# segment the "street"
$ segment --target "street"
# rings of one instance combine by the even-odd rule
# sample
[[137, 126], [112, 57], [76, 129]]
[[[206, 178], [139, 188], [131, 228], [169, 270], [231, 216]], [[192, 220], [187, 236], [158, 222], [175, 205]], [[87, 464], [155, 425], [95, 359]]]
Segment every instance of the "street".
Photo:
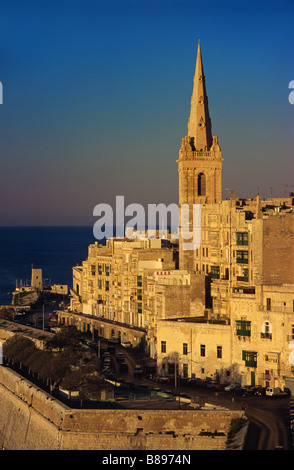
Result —
[[[247, 405], [245, 414], [250, 423], [247, 434], [244, 450], [273, 450], [280, 446], [285, 450], [292, 450], [291, 440], [291, 436], [288, 419], [288, 410], [290, 398], [276, 398], [261, 396], [250, 396], [246, 397], [234, 396], [233, 393], [224, 391], [217, 391], [210, 389], [200, 387], [196, 388], [181, 386], [181, 393], [190, 396], [199, 396], [203, 403], [206, 402], [227, 407], [228, 409], [235, 410], [242, 408], [242, 404], [244, 401]], [[165, 384], [163, 389], [173, 391], [174, 387]]]

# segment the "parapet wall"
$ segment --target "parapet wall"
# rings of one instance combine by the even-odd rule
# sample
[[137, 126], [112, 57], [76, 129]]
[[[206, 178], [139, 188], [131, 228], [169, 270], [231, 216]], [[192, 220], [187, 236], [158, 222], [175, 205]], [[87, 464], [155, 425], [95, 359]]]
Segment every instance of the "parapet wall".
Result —
[[[35, 386], [7, 367], [0, 366], [0, 447], [9, 450], [171, 450], [221, 450], [226, 448], [227, 435], [232, 419], [242, 417], [243, 411], [165, 410], [81, 410], [71, 409]], [[202, 432], [212, 433], [216, 431], [224, 434], [213, 437], [201, 435]]]

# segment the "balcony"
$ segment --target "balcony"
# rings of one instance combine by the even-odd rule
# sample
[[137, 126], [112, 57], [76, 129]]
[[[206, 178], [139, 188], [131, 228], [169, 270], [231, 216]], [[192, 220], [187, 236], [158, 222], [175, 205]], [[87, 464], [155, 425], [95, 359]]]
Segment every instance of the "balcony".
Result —
[[291, 305], [291, 307], [289, 307], [282, 305], [278, 306], [274, 306], [270, 305], [271, 306], [263, 305], [259, 305], [259, 311], [268, 312], [268, 313], [272, 312], [281, 313], [294, 313], [294, 309]]
[[257, 354], [256, 352], [246, 351], [242, 351], [242, 358], [245, 362], [245, 366], [247, 367], [251, 367], [256, 368], [257, 366]]
[[272, 337], [272, 333], [266, 332], [261, 332], [261, 338], [264, 339], [270, 339], [271, 341]]
[[249, 321], [236, 321], [236, 334], [239, 336], [251, 336], [251, 322]]

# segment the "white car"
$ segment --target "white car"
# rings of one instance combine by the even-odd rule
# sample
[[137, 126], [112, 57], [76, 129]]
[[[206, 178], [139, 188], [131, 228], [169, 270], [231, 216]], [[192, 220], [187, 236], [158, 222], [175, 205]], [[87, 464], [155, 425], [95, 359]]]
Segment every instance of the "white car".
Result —
[[237, 389], [238, 388], [240, 388], [240, 384], [230, 384], [223, 389], [226, 391], [233, 391]]
[[266, 390], [266, 396], [277, 397], [287, 397], [287, 393], [283, 391], [278, 387], [268, 387]]

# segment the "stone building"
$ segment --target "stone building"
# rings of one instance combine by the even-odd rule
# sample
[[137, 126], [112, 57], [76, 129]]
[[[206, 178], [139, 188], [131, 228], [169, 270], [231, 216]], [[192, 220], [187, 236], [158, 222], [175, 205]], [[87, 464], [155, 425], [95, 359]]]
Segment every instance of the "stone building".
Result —
[[[157, 271], [164, 272], [176, 269], [177, 259], [177, 248], [167, 239], [153, 238], [155, 239], [141, 238], [132, 240], [126, 239], [112, 239], [107, 240], [106, 245], [102, 245], [97, 242], [89, 246], [87, 259], [79, 266], [73, 267], [73, 287], [71, 293], [70, 317], [72, 322], [76, 323], [79, 315], [79, 323], [84, 325], [87, 332], [97, 328], [97, 333], [109, 339], [116, 339], [120, 341], [134, 341], [134, 332], [137, 328], [136, 346], [146, 334], [150, 321], [150, 311], [147, 307], [146, 292], [147, 277]], [[87, 322], [87, 317], [93, 319], [92, 323]], [[99, 328], [97, 321], [98, 317], [100, 319]], [[65, 318], [65, 311], [62, 316]], [[111, 321], [112, 328], [109, 327]], [[72, 314], [76, 314], [75, 318]]]
[[222, 199], [222, 154], [217, 137], [213, 136], [200, 46], [199, 42], [187, 135], [183, 138], [178, 160], [179, 184], [179, 206], [186, 204], [189, 210], [189, 231], [193, 224], [193, 209], [195, 205], [201, 206], [201, 243], [193, 249], [184, 249], [182, 233], [183, 221], [179, 221], [180, 236], [178, 250], [171, 239], [110, 239], [105, 246], [96, 243], [89, 246], [88, 258], [79, 266], [73, 267], [73, 288], [71, 292], [71, 311], [59, 313], [63, 321], [78, 324], [80, 329], [95, 331], [105, 337], [132, 341], [134, 346], [144, 344], [145, 352], [157, 360], [159, 372], [167, 372], [176, 366], [181, 376], [207, 378], [229, 382], [237, 381], [243, 384], [283, 386], [294, 383], [294, 360], [290, 359], [294, 335], [294, 196], [263, 200], [257, 192], [256, 198], [238, 198]]
[[201, 204], [201, 243], [195, 250], [183, 250], [180, 241], [179, 260], [179, 269], [205, 277], [205, 291], [202, 313], [198, 312], [198, 316], [190, 309], [191, 318], [170, 311], [166, 318], [157, 317], [157, 358], [159, 367], [173, 365], [175, 357], [181, 375], [252, 384], [280, 386], [289, 385], [294, 378], [292, 362], [289, 358], [289, 344], [293, 336], [294, 300], [294, 195], [262, 201], [258, 193], [255, 199], [243, 199], [232, 197], [228, 200], [221, 200], [221, 179], [222, 159], [218, 139], [212, 136], [203, 68], [199, 43], [187, 135], [182, 141], [178, 161], [179, 177], [179, 204], [188, 204], [191, 225], [193, 204]]

